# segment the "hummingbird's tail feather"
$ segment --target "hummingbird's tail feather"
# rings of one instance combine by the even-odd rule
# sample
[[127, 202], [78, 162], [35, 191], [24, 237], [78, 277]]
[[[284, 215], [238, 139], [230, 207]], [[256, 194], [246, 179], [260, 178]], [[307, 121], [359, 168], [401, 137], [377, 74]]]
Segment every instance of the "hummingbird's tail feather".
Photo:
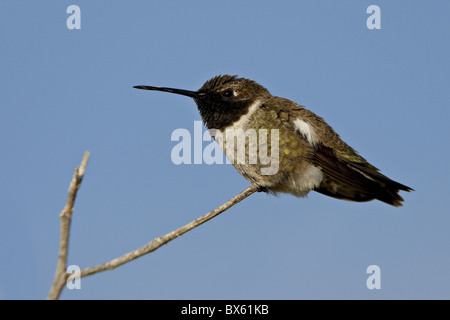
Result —
[[376, 199], [396, 207], [401, 206], [404, 199], [397, 193], [401, 190], [410, 191], [413, 190], [407, 187], [403, 189], [398, 189], [390, 187], [382, 188], [378, 186], [375, 187], [369, 183], [366, 188], [355, 188], [344, 183], [336, 182], [331, 179], [326, 183], [324, 183], [319, 187], [314, 190], [328, 196], [343, 200], [359, 202], [367, 202]]
[[314, 156], [315, 163], [321, 167], [324, 177], [320, 186], [314, 190], [318, 192], [338, 199], [361, 202], [377, 199], [388, 204], [395, 206], [402, 206], [403, 198], [399, 195], [399, 191], [412, 191], [414, 190], [402, 184], [392, 180], [380, 173], [377, 169], [366, 162], [354, 163], [337, 157], [330, 148], [322, 147]]
[[378, 171], [371, 169], [366, 168], [365, 166], [359, 165], [349, 165], [349, 167], [358, 172], [367, 179], [368, 186], [370, 185], [370, 181], [376, 182], [375, 188], [370, 189], [375, 197], [377, 199], [384, 202], [394, 206], [402, 206], [401, 202], [405, 200], [399, 195], [399, 191], [407, 191], [405, 192], [413, 191], [413, 189], [407, 186], [390, 179], [382, 174]]

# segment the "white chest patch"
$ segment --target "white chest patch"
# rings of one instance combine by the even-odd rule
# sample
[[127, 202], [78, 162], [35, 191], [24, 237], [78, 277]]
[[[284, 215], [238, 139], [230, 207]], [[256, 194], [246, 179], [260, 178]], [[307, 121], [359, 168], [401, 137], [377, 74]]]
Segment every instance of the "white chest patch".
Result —
[[245, 128], [246, 124], [248, 123], [249, 119], [256, 111], [261, 105], [261, 101], [257, 99], [254, 103], [249, 106], [248, 112], [244, 115], [243, 115], [236, 121], [230, 125], [227, 129], [240, 129]]
[[[262, 103], [260, 100], [256, 100], [253, 104], [250, 105], [247, 114], [243, 115], [236, 121], [227, 127], [225, 128], [223, 132], [217, 131], [214, 129], [209, 129], [210, 135], [213, 136], [216, 141], [228, 157], [232, 157], [234, 160], [235, 144], [234, 142], [227, 144], [223, 142], [227, 139], [242, 136], [245, 140], [245, 131], [250, 118], [260, 107]], [[253, 139], [249, 139], [249, 143], [252, 143]], [[243, 130], [240, 136], [240, 130]], [[224, 137], [228, 137], [225, 140]], [[232, 163], [234, 161], [230, 160]]]
[[314, 130], [311, 125], [308, 124], [308, 123], [301, 119], [297, 119], [294, 121], [295, 129], [295, 130], [299, 131], [309, 143], [311, 146], [315, 146], [318, 142], [318, 139]]

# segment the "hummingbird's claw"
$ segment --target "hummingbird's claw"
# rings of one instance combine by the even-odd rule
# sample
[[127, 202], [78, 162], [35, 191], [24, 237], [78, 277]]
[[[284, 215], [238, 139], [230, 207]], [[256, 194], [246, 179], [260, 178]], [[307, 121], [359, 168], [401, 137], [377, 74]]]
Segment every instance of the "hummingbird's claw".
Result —
[[267, 193], [268, 192], [267, 187], [262, 186], [258, 186], [257, 191], [258, 192], [263, 192]]

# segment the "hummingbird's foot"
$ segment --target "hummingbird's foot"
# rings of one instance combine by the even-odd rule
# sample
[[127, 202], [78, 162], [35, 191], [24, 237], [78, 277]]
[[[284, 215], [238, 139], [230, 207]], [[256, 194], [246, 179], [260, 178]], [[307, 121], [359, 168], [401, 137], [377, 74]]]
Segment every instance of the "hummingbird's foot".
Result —
[[267, 193], [268, 191], [267, 187], [259, 186], [258, 187], [257, 192], [263, 192]]

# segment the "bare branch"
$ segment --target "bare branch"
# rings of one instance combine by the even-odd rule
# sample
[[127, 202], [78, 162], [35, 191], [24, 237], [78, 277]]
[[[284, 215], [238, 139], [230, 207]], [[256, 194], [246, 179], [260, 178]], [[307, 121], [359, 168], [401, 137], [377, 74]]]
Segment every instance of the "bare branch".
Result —
[[[247, 197], [260, 190], [258, 186], [252, 185], [222, 205], [206, 214], [187, 224], [161, 237], [156, 238], [144, 246], [103, 264], [91, 267], [81, 270], [80, 277], [84, 277], [107, 270], [111, 270], [140, 257], [156, 250], [162, 246], [224, 212]], [[60, 215], [61, 230], [60, 231], [60, 244], [58, 261], [54, 281], [47, 299], [58, 299], [69, 277], [67, 270], [67, 261], [69, 237], [72, 212], [76, 196], [84, 175], [89, 155], [89, 152], [86, 151], [80, 166], [76, 168], [69, 188], [69, 192], [66, 204]]]
[[85, 173], [87, 163], [89, 156], [89, 152], [85, 151], [81, 164], [82, 165], [76, 167], [69, 189], [67, 200], [64, 208], [60, 213], [60, 242], [58, 259], [54, 281], [47, 299], [51, 300], [58, 299], [69, 275], [66, 273], [67, 264], [68, 246], [72, 212], [75, 199]]
[[91, 267], [81, 270], [80, 277], [84, 277], [107, 270], [111, 270], [142, 256], [152, 252], [171, 241], [189, 231], [197, 227], [220, 214], [254, 193], [260, 189], [256, 185], [251, 185], [245, 190], [222, 205], [206, 214], [187, 224], [161, 237], [156, 238], [152, 241], [142, 247], [103, 264]]

